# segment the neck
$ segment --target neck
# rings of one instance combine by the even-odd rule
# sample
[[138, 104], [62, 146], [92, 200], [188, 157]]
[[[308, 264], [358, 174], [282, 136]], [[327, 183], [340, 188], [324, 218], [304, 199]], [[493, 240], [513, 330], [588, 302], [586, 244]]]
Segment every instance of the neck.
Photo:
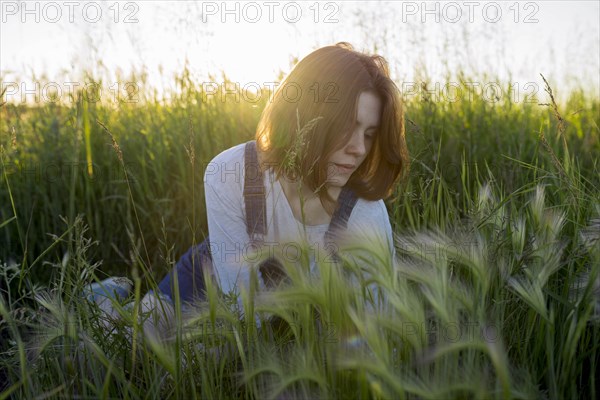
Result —
[[310, 201], [318, 199], [319, 195], [311, 190], [308, 185], [304, 183], [300, 180], [292, 180], [283, 175], [280, 178], [281, 185], [288, 196], [299, 199], [303, 199], [303, 201]]
[[330, 197], [334, 202], [334, 204], [326, 200], [322, 202], [321, 196], [310, 189], [308, 185], [298, 180], [291, 180], [282, 175], [280, 178], [280, 183], [289, 202], [291, 203], [295, 202], [307, 204], [309, 203], [313, 204], [318, 203], [326, 210], [329, 215], [332, 215], [338, 198], [341, 191], [341, 187], [328, 187], [327, 190]]

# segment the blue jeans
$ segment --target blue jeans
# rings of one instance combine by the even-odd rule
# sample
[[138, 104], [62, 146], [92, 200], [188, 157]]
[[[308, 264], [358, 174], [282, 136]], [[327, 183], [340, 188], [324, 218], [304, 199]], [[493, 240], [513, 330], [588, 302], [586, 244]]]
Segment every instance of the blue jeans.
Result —
[[[212, 265], [208, 237], [201, 244], [193, 246], [182, 256], [176, 264], [173, 270], [168, 273], [158, 285], [158, 289], [162, 295], [166, 295], [175, 302], [175, 294], [178, 293], [181, 303], [189, 303], [206, 300], [206, 285], [204, 277], [204, 271], [209, 272]], [[175, 275], [177, 279], [178, 291], [175, 289]]]

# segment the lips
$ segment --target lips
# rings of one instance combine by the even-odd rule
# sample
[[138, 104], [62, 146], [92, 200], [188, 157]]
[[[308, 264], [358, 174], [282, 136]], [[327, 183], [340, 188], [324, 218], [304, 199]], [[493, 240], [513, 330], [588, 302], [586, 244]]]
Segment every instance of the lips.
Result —
[[335, 165], [338, 171], [344, 173], [346, 173], [353, 172], [355, 169], [356, 168], [354, 164], [345, 164], [335, 163]]

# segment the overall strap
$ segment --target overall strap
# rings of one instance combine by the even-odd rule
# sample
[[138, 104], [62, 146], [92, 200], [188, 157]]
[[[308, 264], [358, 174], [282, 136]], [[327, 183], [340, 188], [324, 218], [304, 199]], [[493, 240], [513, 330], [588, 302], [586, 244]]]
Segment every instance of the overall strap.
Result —
[[[243, 193], [246, 211], [246, 222], [247, 232], [253, 245], [261, 245], [264, 241], [264, 236], [267, 232], [266, 213], [266, 204], [265, 191], [263, 177], [258, 160], [255, 141], [248, 141], [245, 146], [245, 168], [244, 191]], [[275, 287], [281, 283], [286, 281], [287, 276], [279, 261], [272, 257], [263, 261], [259, 267], [259, 272], [266, 287]]]
[[263, 238], [267, 231], [266, 214], [266, 203], [263, 176], [258, 160], [256, 145], [256, 141], [248, 141], [245, 146], [245, 174], [243, 195], [245, 204], [247, 232], [252, 242], [262, 242]]
[[338, 205], [333, 215], [329, 226], [325, 236], [325, 242], [328, 243], [335, 239], [338, 233], [345, 230], [347, 227], [347, 222], [358, 199], [354, 192], [346, 186], [341, 191], [338, 197]]

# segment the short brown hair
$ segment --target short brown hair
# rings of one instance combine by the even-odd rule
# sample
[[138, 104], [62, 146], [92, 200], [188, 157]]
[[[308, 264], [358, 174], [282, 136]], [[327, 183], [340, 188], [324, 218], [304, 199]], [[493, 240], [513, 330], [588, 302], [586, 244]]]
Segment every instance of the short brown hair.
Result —
[[[262, 164], [274, 168], [279, 177], [281, 173], [288, 176], [292, 173], [303, 178], [303, 182], [313, 191], [323, 187], [326, 180], [329, 156], [349, 140], [355, 120], [359, 95], [365, 91], [372, 92], [380, 98], [382, 105], [381, 121], [371, 149], [363, 163], [352, 175], [347, 184], [359, 197], [369, 200], [379, 200], [390, 196], [399, 180], [406, 172], [408, 165], [408, 155], [404, 134], [404, 119], [400, 92], [390, 77], [386, 60], [378, 55], [368, 55], [356, 51], [347, 43], [339, 43], [334, 46], [323, 47], [311, 53], [299, 62], [276, 90], [262, 114], [257, 128], [256, 137]], [[326, 191], [321, 191], [321, 199], [327, 198]], [[304, 126], [309, 129], [298, 130]]]

